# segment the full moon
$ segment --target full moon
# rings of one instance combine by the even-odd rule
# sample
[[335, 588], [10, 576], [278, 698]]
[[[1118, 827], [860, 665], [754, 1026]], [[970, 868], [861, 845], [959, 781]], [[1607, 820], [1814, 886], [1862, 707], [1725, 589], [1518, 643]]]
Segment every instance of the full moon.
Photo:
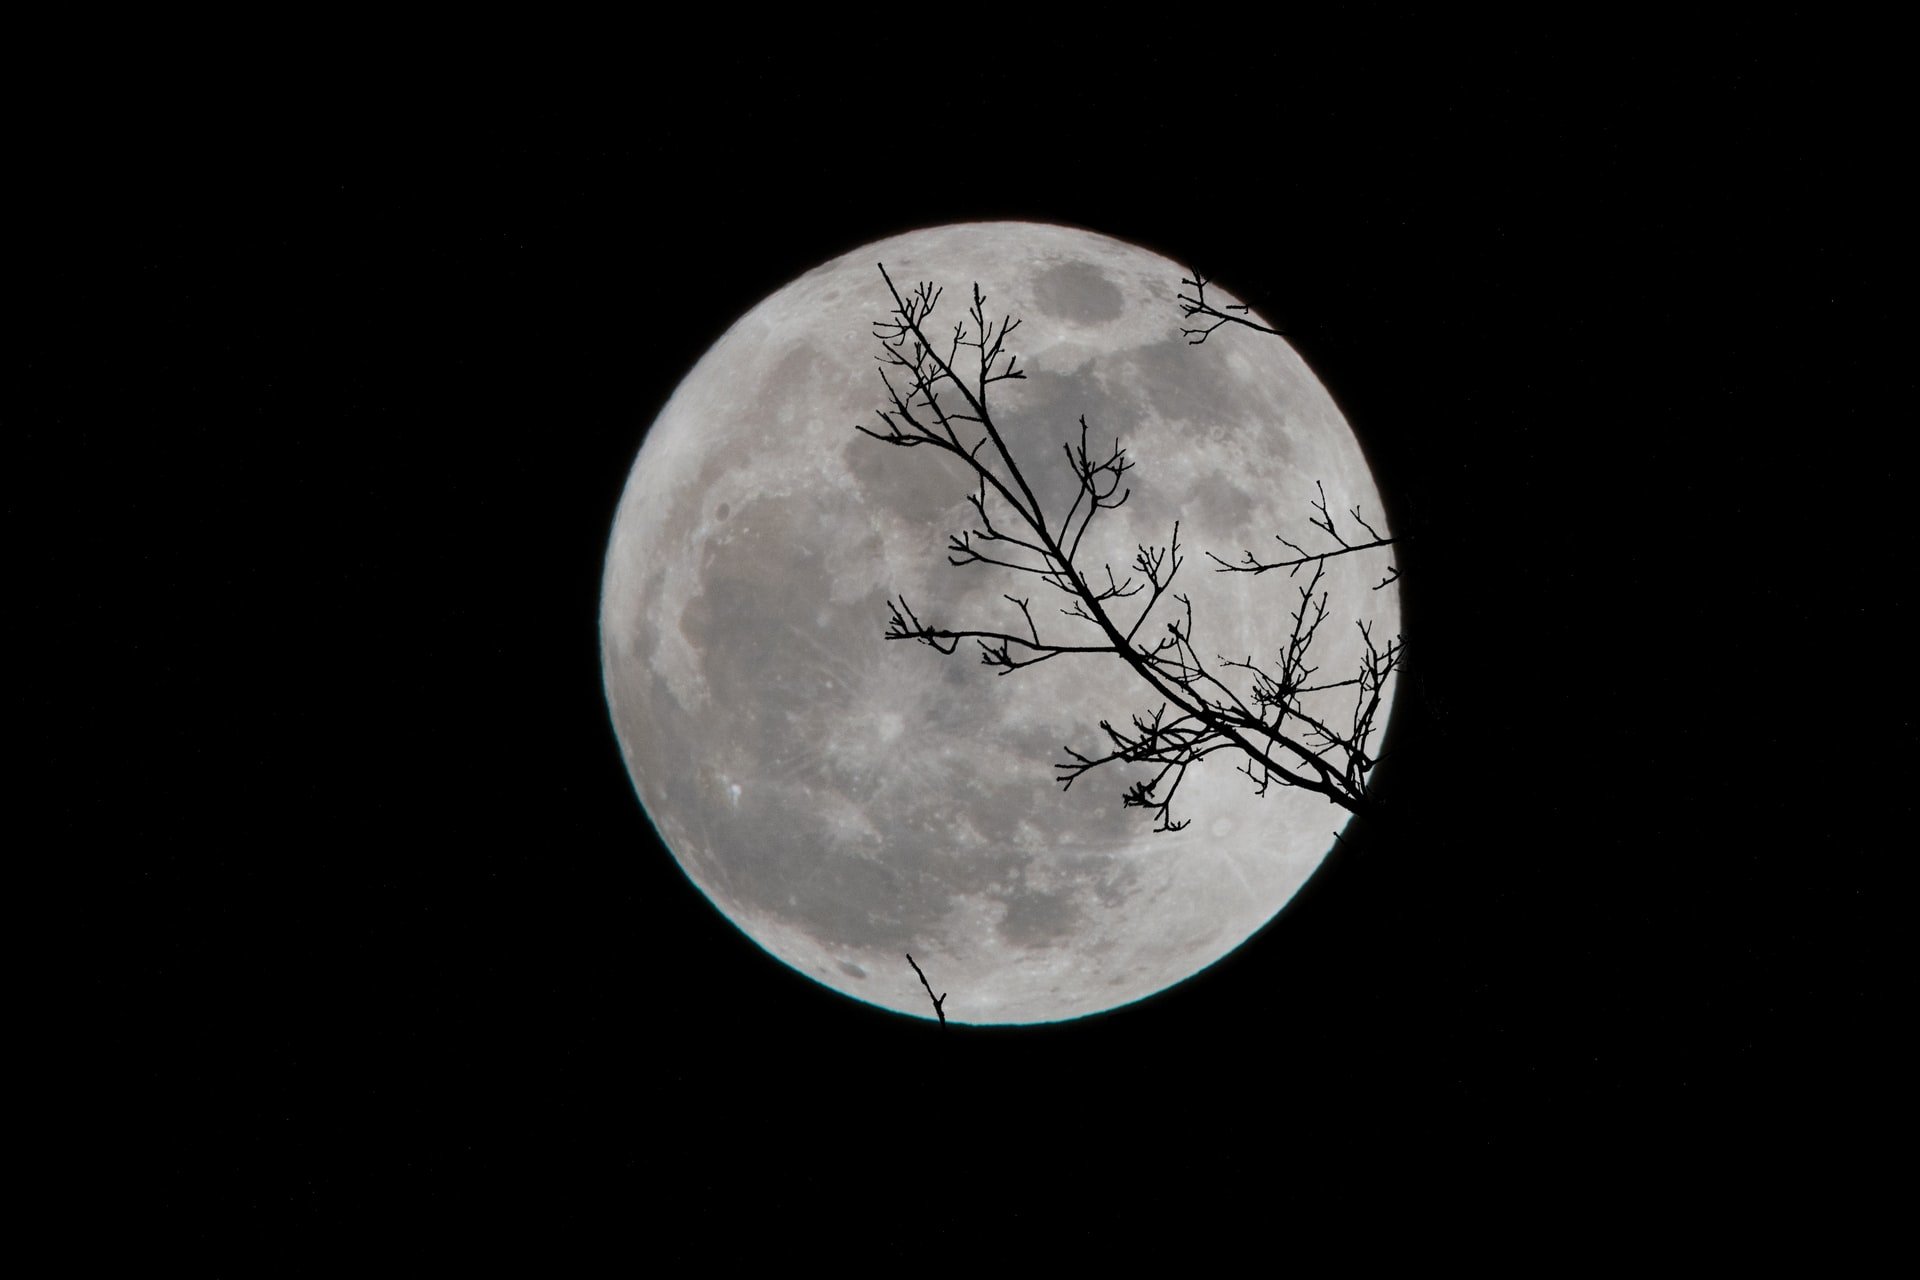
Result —
[[[1304, 577], [1221, 573], [1205, 554], [1283, 556], [1276, 534], [1317, 552], [1334, 545], [1309, 524], [1319, 483], [1336, 518], [1355, 508], [1384, 536], [1389, 532], [1363, 453], [1332, 397], [1284, 340], [1233, 325], [1192, 346], [1174, 297], [1185, 269], [1151, 251], [1088, 231], [1038, 224], [984, 222], [911, 231], [828, 261], [774, 293], [734, 324], [685, 377], [644, 438], [616, 514], [605, 565], [600, 617], [603, 675], [613, 725], [641, 804], [686, 875], [753, 943], [836, 992], [914, 1017], [935, 1016], [908, 952], [961, 1024], [1033, 1024], [1079, 1018], [1144, 999], [1204, 970], [1271, 921], [1322, 861], [1348, 815], [1319, 795], [1273, 786], [1262, 796], [1224, 751], [1195, 766], [1174, 800], [1184, 830], [1156, 833], [1151, 815], [1120, 801], [1149, 766], [1108, 763], [1062, 790], [1053, 767], [1070, 746], [1096, 755], [1107, 741], [1099, 724], [1150, 712], [1162, 702], [1115, 654], [1069, 654], [1003, 676], [966, 644], [950, 656], [885, 634], [889, 597], [904, 595], [924, 621], [949, 629], [1025, 630], [1009, 595], [1032, 597], [1035, 621], [1059, 643], [1087, 643], [1086, 623], [1059, 615], [1046, 586], [996, 566], [948, 564], [948, 535], [977, 526], [966, 466], [935, 449], [893, 447], [859, 432], [887, 402], [872, 325], [893, 309], [878, 263], [904, 290], [923, 280], [945, 289], [929, 328], [945, 340], [980, 286], [989, 317], [1022, 320], [1008, 342], [1027, 378], [993, 385], [993, 415], [1046, 513], [1059, 517], [1077, 489], [1062, 443], [1121, 441], [1133, 463], [1130, 500], [1092, 523], [1077, 563], [1125, 578], [1139, 545], [1165, 546], [1177, 520], [1184, 561], [1172, 588], [1191, 597], [1195, 648], [1208, 658], [1271, 660], [1285, 639]], [[1361, 621], [1381, 639], [1399, 631], [1397, 587], [1375, 588], [1389, 563], [1379, 550], [1327, 562], [1328, 615], [1311, 653], [1321, 681], [1351, 678], [1362, 660]]]

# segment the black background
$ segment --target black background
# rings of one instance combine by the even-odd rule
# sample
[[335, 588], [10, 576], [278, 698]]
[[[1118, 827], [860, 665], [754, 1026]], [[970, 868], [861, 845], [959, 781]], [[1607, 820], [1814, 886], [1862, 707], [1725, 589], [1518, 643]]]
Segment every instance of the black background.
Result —
[[[54, 275], [19, 346], [13, 511], [24, 514], [25, 632], [45, 649], [20, 687], [45, 851], [82, 875], [57, 971], [80, 978], [81, 1177], [106, 1223], [141, 1221], [175, 1256], [289, 1255], [367, 1240], [404, 1259], [492, 1253], [510, 1239], [640, 1261], [752, 1250], [905, 1261], [1053, 1236], [1076, 1247], [1366, 1223], [1345, 1249], [1423, 1248], [1510, 1250], [1548, 1220], [1581, 1249], [1663, 1224], [1855, 1233], [1881, 1211], [1855, 1171], [1882, 1139], [1887, 1025], [1876, 818], [1905, 818], [1904, 580], [1870, 563], [1899, 471], [1873, 387], [1894, 356], [1890, 90], [1851, 35], [1657, 52], [1639, 41], [1468, 39], [1440, 58], [1419, 30], [1392, 60], [1361, 48], [1034, 39], [990, 57], [906, 44], [821, 56], [776, 43], [648, 56], [614, 92], [558, 100], [500, 80], [374, 95], [350, 81], [72, 97], [29, 185], [45, 230], [22, 251]], [[1348, 412], [1400, 531], [1412, 669], [1391, 732], [1401, 833], [1357, 836], [1272, 927], [1209, 973], [1139, 1007], [1052, 1029], [943, 1031], [845, 1000], [782, 968], [723, 922], [659, 847], [626, 779], [599, 685], [597, 609], [604, 540], [635, 449], [678, 379], [734, 318], [803, 269], [886, 234], [974, 217], [1062, 221], [1130, 239], [1214, 274], [1283, 328]], [[1897, 728], [1899, 755], [1865, 745], [1873, 722]]]

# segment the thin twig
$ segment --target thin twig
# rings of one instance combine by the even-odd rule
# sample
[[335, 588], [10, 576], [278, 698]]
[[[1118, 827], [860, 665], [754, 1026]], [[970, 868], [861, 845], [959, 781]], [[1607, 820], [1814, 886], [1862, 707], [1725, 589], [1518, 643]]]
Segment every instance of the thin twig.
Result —
[[948, 993], [941, 993], [939, 997], [934, 997], [931, 986], [924, 973], [913, 959], [909, 953], [906, 957], [925, 987], [932, 1002], [941, 1025], [944, 1026], [946, 1021], [943, 1006]]
[[1181, 330], [1190, 345], [1202, 345], [1212, 333], [1227, 324], [1241, 325], [1270, 335], [1281, 336], [1281, 331], [1247, 318], [1250, 308], [1242, 304], [1225, 304], [1224, 308], [1210, 303], [1206, 296], [1207, 279], [1196, 269], [1191, 277], [1183, 277], [1180, 283], [1191, 287], [1194, 292], [1176, 294], [1184, 318], [1200, 317], [1213, 323]]

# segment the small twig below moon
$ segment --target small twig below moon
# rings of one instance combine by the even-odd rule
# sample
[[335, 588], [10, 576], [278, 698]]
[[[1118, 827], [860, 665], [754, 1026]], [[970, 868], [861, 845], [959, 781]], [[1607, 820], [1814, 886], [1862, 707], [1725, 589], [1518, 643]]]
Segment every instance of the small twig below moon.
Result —
[[948, 993], [942, 993], [935, 998], [931, 986], [924, 973], [913, 959], [909, 953], [906, 958], [920, 979], [932, 1002], [941, 1025], [945, 1025], [945, 1018], [943, 1005]]

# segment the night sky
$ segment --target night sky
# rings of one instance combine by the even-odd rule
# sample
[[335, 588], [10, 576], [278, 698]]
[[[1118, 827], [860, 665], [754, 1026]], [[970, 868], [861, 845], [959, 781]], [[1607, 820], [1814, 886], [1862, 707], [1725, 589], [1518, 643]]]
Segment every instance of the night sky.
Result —
[[[162, 1258], [269, 1257], [367, 1241], [403, 1261], [487, 1254], [512, 1239], [628, 1265], [746, 1250], [881, 1265], [1052, 1237], [1078, 1249], [1235, 1223], [1282, 1237], [1333, 1221], [1446, 1221], [1453, 1249], [1512, 1239], [1503, 1222], [1738, 1224], [1819, 1187], [1869, 1221], [1874, 1201], [1846, 1172], [1876, 1143], [1889, 1078], [1884, 863], [1905, 820], [1907, 579], [1869, 559], [1901, 471], [1875, 381], [1895, 367], [1889, 90], [1835, 47], [1727, 47], [1685, 56], [1492, 41], [1465, 63], [1032, 41], [1015, 57], [933, 60], [901, 80], [771, 50], [685, 58], [671, 75], [578, 102], [482, 87], [377, 96], [214, 92], [74, 107], [28, 164], [44, 225], [8, 433], [35, 675], [19, 685], [36, 853], [74, 870], [57, 973], [78, 976], [83, 1185]], [[978, 217], [1060, 221], [1128, 239], [1209, 272], [1276, 322], [1332, 391], [1366, 448], [1399, 533], [1410, 665], [1388, 741], [1396, 832], [1362, 833], [1262, 935], [1197, 980], [1128, 1011], [1036, 1031], [937, 1029], [838, 997], [767, 958], [709, 907], [658, 844], [627, 780], [599, 686], [597, 594], [611, 515], [647, 424], [707, 345], [768, 292], [817, 262], [910, 227]]]

